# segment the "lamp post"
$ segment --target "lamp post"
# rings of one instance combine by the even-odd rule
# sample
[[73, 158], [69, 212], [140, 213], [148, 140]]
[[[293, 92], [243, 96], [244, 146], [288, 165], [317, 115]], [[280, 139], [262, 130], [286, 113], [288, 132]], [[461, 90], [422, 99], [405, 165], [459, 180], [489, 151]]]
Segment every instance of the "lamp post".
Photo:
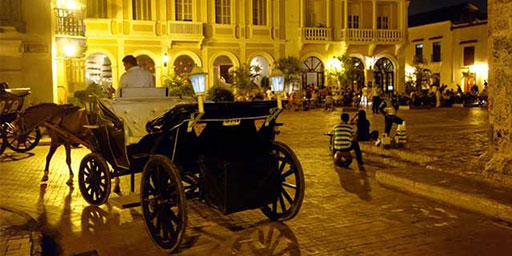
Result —
[[276, 93], [278, 106], [278, 109], [282, 109], [282, 93], [284, 90], [284, 83], [285, 81], [283, 73], [278, 69], [273, 69], [271, 74], [272, 86], [272, 90]]
[[199, 113], [204, 113], [204, 103], [203, 99], [205, 91], [206, 91], [206, 77], [207, 73], [202, 71], [198, 66], [195, 66], [191, 73], [190, 74], [190, 79], [193, 86], [194, 92], [197, 95], [198, 99], [198, 105]]

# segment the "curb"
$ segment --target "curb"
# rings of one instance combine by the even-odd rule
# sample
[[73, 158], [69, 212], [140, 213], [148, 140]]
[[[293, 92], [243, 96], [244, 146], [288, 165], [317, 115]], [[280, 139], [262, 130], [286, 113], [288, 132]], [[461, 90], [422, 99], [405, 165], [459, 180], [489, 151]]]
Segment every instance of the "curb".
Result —
[[371, 144], [364, 143], [360, 143], [360, 147], [362, 151], [365, 151], [370, 153], [382, 155], [390, 157], [395, 157], [405, 161], [410, 162], [418, 163], [424, 165], [425, 165], [438, 159], [437, 158], [428, 156], [423, 154], [417, 154], [404, 151], [400, 150], [390, 149], [384, 149], [380, 147], [375, 146]]
[[490, 217], [504, 220], [508, 222], [512, 222], [512, 206], [501, 203], [497, 201], [482, 197], [477, 195], [460, 192], [456, 190], [433, 185], [430, 185], [408, 179], [391, 174], [377, 171], [375, 175], [376, 180], [381, 184], [390, 187], [424, 197], [438, 201], [461, 208], [474, 212], [476, 212]]

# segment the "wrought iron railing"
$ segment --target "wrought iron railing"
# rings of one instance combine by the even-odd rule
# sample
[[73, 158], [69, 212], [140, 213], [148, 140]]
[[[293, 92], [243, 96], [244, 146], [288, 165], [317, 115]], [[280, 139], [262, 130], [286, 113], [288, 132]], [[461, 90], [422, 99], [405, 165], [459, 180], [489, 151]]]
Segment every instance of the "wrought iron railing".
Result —
[[85, 27], [83, 11], [81, 10], [74, 10], [59, 8], [55, 8], [56, 22], [56, 32], [55, 30], [56, 35], [65, 36], [72, 36], [85, 37]]

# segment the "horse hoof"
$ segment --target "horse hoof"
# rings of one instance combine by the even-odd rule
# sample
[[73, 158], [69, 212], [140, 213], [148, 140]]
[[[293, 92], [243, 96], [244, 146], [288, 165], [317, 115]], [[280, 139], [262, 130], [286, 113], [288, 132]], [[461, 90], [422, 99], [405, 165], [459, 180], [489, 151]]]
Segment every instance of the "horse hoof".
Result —
[[119, 186], [115, 186], [114, 190], [112, 191], [117, 194], [121, 194], [121, 191]]

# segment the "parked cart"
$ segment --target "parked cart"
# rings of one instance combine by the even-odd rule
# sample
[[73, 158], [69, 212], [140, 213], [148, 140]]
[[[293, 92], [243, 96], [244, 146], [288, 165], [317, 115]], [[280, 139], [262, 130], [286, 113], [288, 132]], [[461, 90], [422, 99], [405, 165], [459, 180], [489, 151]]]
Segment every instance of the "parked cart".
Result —
[[148, 134], [134, 144], [126, 145], [124, 122], [110, 109], [102, 103], [98, 104], [99, 113], [97, 125], [88, 126], [95, 135], [98, 146], [81, 161], [79, 173], [79, 188], [86, 201], [93, 205], [101, 205], [108, 200], [111, 189], [111, 178], [130, 174], [132, 193], [134, 189], [135, 173], [142, 172], [139, 201], [148, 233], [157, 246], [164, 250], [171, 252], [178, 248], [186, 229], [187, 221], [187, 200], [198, 199], [226, 214], [252, 209], [261, 209], [262, 213], [272, 220], [289, 220], [296, 216], [300, 209], [304, 195], [304, 177], [301, 165], [294, 153], [286, 144], [274, 140], [280, 125], [276, 120], [281, 111], [275, 101], [259, 101], [261, 102], [211, 103], [205, 104], [203, 113], [198, 113], [197, 104], [184, 104], [176, 106], [162, 116], [147, 123], [146, 127]]

